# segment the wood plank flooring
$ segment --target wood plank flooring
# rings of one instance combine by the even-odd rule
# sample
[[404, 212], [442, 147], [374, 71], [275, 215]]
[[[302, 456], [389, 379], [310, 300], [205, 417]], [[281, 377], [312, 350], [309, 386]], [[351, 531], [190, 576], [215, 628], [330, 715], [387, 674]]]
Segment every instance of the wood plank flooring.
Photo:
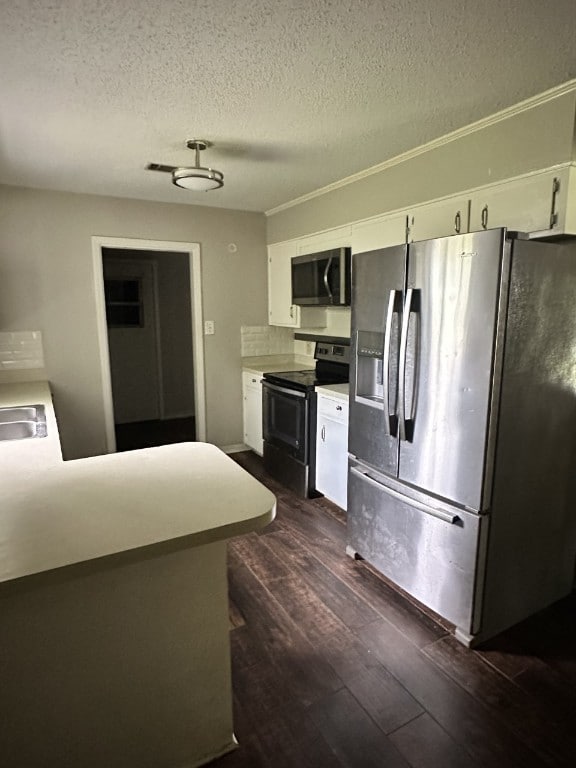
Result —
[[399, 593], [363, 562], [355, 562], [345, 555], [345, 514], [327, 499], [301, 500], [267, 476], [257, 455], [247, 452], [232, 456], [278, 496], [277, 519], [265, 530], [234, 539], [229, 546], [232, 662], [236, 735], [241, 745], [236, 751], [212, 763], [217, 768], [519, 768], [576, 766], [576, 597], [570, 597], [493, 640], [480, 650], [470, 651], [454, 640], [447, 625]]

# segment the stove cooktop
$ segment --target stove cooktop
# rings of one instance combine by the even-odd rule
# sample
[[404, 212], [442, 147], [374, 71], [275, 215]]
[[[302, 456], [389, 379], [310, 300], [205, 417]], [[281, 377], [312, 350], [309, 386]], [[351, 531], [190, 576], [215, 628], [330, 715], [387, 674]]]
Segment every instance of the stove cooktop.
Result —
[[267, 381], [276, 385], [307, 392], [313, 391], [316, 386], [349, 382], [349, 346], [344, 344], [338, 344], [331, 341], [317, 341], [315, 348], [315, 368], [297, 371], [284, 371], [265, 373], [263, 378]]
[[285, 386], [303, 391], [311, 391], [317, 386], [347, 382], [348, 378], [320, 374], [314, 369], [310, 370], [279, 372], [267, 373], [263, 375], [265, 379], [280, 386]]

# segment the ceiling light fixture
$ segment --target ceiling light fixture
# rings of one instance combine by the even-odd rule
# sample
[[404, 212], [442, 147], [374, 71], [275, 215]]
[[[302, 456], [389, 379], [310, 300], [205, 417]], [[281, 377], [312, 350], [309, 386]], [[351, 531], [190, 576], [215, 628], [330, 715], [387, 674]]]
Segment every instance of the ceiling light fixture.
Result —
[[186, 146], [190, 149], [195, 150], [195, 165], [191, 168], [180, 167], [172, 169], [172, 180], [173, 184], [186, 189], [194, 191], [207, 191], [222, 187], [224, 183], [224, 177], [222, 173], [217, 170], [200, 166], [200, 152], [213, 145], [209, 142], [202, 139], [193, 139], [186, 142]]

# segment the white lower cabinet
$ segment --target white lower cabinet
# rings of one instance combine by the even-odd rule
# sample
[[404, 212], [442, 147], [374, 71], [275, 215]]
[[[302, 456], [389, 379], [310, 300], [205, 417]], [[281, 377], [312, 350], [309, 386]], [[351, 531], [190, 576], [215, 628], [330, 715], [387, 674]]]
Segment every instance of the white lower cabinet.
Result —
[[243, 387], [243, 420], [244, 444], [260, 455], [263, 455], [262, 409], [262, 396], [261, 375], [247, 371], [244, 371], [242, 375]]
[[347, 506], [347, 467], [348, 445], [348, 400], [334, 398], [319, 394], [317, 401], [316, 465], [316, 490], [345, 510]]

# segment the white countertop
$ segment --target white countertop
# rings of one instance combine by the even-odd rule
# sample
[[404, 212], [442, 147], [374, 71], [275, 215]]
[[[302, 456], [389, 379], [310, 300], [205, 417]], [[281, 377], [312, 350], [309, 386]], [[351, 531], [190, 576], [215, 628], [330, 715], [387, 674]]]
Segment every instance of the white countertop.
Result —
[[0, 386], [0, 406], [44, 403], [49, 411], [48, 437], [0, 442], [0, 588], [11, 588], [27, 577], [94, 561], [131, 555], [140, 557], [225, 539], [262, 527], [275, 517], [275, 496], [215, 446], [204, 443], [185, 443], [62, 462], [48, 384], [26, 385], [9, 390]]
[[349, 396], [349, 383], [342, 383], [338, 384], [316, 386], [315, 390], [318, 395], [323, 395], [348, 402]]
[[62, 462], [62, 456], [57, 425], [49, 385], [46, 381], [0, 384], [0, 408], [40, 404], [44, 405], [46, 413], [47, 437], [0, 441], [0, 495], [4, 483], [12, 472], [34, 471], [44, 468], [50, 464]]
[[246, 357], [242, 358], [242, 367], [244, 371], [249, 371], [262, 376], [264, 373], [308, 370], [314, 369], [315, 365], [314, 359], [295, 355], [266, 355], [268, 356], [250, 357]]

